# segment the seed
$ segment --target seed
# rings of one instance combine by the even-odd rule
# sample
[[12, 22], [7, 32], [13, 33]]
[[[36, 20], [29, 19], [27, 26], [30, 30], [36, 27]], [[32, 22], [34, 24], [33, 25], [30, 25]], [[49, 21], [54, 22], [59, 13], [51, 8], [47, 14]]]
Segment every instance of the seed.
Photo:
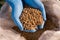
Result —
[[25, 30], [34, 30], [38, 27], [37, 26], [42, 24], [43, 22], [43, 20], [41, 12], [37, 9], [35, 9], [30, 7], [26, 8], [28, 7], [24, 8], [22, 13], [20, 17], [20, 20], [22, 24], [23, 25]]

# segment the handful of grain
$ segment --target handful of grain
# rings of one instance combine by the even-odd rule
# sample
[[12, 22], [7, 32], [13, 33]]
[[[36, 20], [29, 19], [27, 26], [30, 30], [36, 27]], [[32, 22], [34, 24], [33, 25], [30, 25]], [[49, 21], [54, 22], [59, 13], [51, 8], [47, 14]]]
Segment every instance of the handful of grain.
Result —
[[41, 12], [37, 9], [35, 9], [30, 7], [28, 8], [24, 8], [24, 9], [20, 17], [20, 20], [25, 30], [34, 30], [38, 27], [37, 26], [42, 24], [43, 22], [43, 20]]

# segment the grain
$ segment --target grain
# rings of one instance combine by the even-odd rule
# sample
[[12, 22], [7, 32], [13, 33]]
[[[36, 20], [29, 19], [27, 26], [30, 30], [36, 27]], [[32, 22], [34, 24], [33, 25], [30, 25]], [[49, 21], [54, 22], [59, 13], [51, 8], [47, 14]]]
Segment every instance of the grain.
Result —
[[28, 8], [24, 8], [24, 9], [20, 17], [20, 20], [22, 24], [23, 25], [25, 30], [34, 30], [38, 27], [37, 26], [42, 24], [43, 22], [43, 20], [41, 12], [37, 9], [29, 7]]

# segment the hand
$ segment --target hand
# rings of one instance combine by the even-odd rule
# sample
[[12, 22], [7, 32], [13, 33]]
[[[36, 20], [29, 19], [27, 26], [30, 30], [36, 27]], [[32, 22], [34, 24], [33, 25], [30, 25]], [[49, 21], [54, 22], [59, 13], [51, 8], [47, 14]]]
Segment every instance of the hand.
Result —
[[38, 28], [39, 29], [43, 29], [45, 22], [44, 20], [42, 24], [43, 25], [39, 25]]
[[[22, 23], [21, 23], [19, 18], [22, 12], [23, 8], [22, 0], [7, 0], [6, 2], [11, 6], [12, 10], [12, 15], [11, 16], [14, 22], [19, 28], [21, 31], [31, 32], [35, 32], [37, 30], [24, 30]], [[24, 2], [31, 6], [35, 8], [39, 8], [39, 10], [41, 10], [44, 21], [46, 20], [46, 16], [44, 7], [40, 0], [23, 0]], [[43, 23], [41, 27], [43, 27], [44, 23]]]

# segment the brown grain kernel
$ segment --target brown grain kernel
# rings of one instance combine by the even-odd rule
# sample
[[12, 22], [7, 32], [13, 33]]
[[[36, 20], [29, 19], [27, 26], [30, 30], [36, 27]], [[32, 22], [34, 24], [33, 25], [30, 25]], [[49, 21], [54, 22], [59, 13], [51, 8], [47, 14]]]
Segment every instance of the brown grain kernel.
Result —
[[24, 8], [24, 9], [20, 17], [20, 20], [22, 24], [23, 25], [25, 30], [35, 30], [37, 26], [37, 25], [41, 25], [43, 21], [43, 19], [40, 11], [36, 9], [32, 8], [28, 7], [30, 8]]

